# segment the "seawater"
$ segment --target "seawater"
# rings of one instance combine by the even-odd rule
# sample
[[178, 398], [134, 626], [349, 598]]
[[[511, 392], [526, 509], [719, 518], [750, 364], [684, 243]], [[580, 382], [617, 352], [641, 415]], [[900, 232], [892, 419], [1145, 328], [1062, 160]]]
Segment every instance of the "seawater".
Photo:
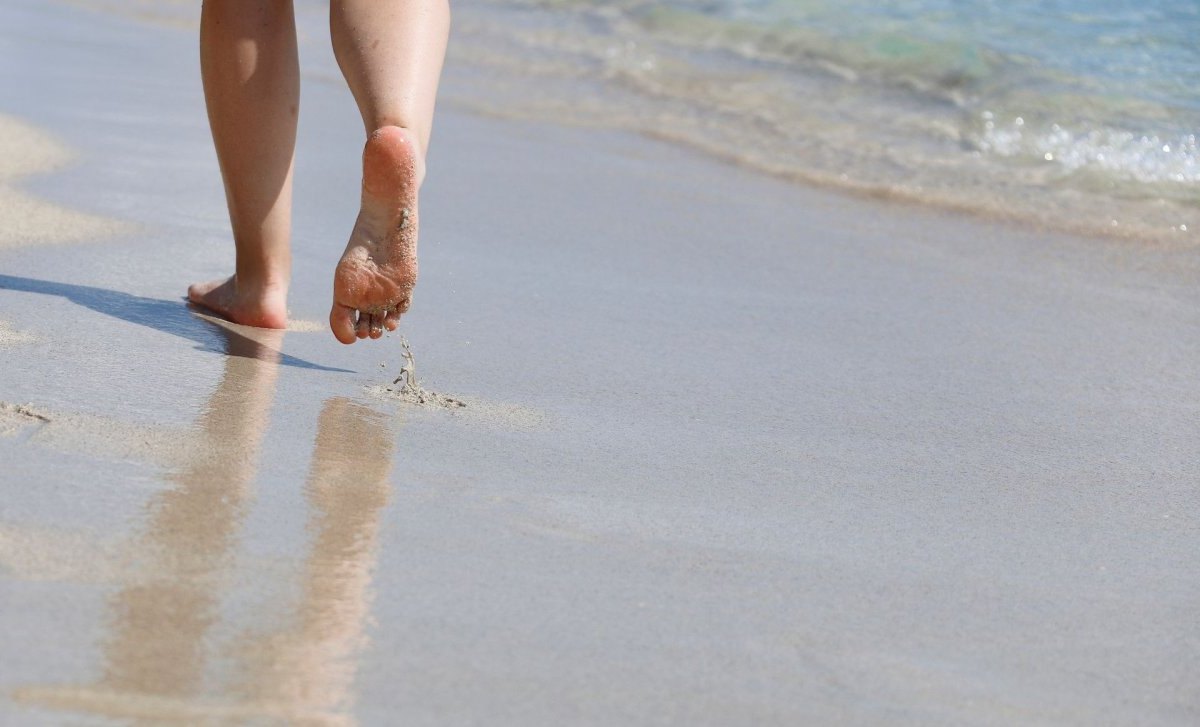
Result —
[[1033, 222], [1050, 228], [1188, 242], [1200, 227], [1200, 44], [1200, 4], [1194, 0], [745, 0], [466, 0], [456, 3], [456, 31], [451, 58], [478, 71], [470, 96], [500, 112], [626, 128], [692, 146], [772, 174], [887, 197]]
[[[957, 105], [973, 112], [982, 127], [977, 134], [979, 148], [1005, 155], [1028, 154], [1075, 169], [1095, 166], [1138, 181], [1200, 182], [1195, 134], [1200, 113], [1200, 65], [1200, 3], [1189, 0], [1096, 0], [1047, 2], [1043, 0], [896, 0], [889, 2], [806, 0], [727, 0], [723, 2], [667, 4], [686, 14], [690, 4], [699, 12], [758, 27], [764, 41], [762, 51], [770, 52], [770, 35], [796, 29], [823, 34], [830, 59], [853, 69], [872, 68], [880, 77], [949, 96]], [[790, 50], [801, 55], [818, 48], [802, 43]]]

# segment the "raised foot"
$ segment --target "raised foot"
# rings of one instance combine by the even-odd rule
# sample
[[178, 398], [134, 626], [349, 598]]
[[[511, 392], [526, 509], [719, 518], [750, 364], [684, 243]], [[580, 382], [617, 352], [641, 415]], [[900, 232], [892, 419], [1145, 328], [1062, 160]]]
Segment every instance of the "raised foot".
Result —
[[345, 251], [336, 268], [330, 324], [336, 338], [345, 345], [362, 338], [380, 338], [385, 330], [395, 330], [402, 314], [408, 310], [417, 279], [418, 197], [421, 162], [420, 150], [413, 136], [405, 129], [389, 125], [373, 132], [364, 147], [361, 209]]
[[286, 297], [287, 285], [255, 285], [243, 283], [234, 276], [227, 279], [194, 284], [189, 287], [187, 296], [189, 301], [210, 310], [235, 323], [263, 328], [280, 329], [285, 328], [287, 323]]

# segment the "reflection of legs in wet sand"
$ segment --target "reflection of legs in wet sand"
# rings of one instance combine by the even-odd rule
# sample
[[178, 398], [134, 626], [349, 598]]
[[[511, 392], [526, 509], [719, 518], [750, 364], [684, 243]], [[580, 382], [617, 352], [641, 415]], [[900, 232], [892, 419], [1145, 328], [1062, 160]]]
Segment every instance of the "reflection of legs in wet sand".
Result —
[[238, 651], [246, 670], [232, 691], [244, 690], [246, 700], [294, 717], [329, 718], [348, 708], [356, 665], [356, 653], [364, 641], [363, 630], [369, 607], [369, 588], [376, 559], [376, 540], [382, 510], [390, 495], [391, 433], [383, 418], [372, 410], [342, 399], [328, 400], [321, 413], [307, 490], [311, 511], [312, 544], [301, 577], [299, 600], [292, 615], [281, 630], [243, 645]]
[[126, 719], [201, 722], [215, 718], [281, 718], [291, 722], [347, 722], [358, 652], [363, 643], [380, 516], [390, 494], [392, 431], [383, 415], [344, 399], [327, 400], [320, 415], [307, 488], [312, 539], [299, 576], [298, 599], [292, 608], [271, 603], [271, 621], [281, 627], [261, 638], [240, 639], [232, 651], [234, 668], [227, 671], [214, 661], [223, 652], [214, 645], [222, 604], [247, 577], [233, 569], [238, 530], [247, 511], [278, 372], [280, 331], [259, 331], [251, 338], [230, 335], [224, 375], [197, 426], [198, 452], [193, 463], [171, 478], [177, 486], [149, 501], [149, 523], [132, 548], [136, 567], [110, 601], [109, 638], [105, 640], [103, 673], [98, 683], [84, 687], [26, 687], [13, 694], [20, 701]]
[[139, 716], [155, 719], [187, 717], [202, 689], [209, 628], [219, 619], [218, 604], [226, 589], [236, 536], [250, 494], [263, 434], [266, 429], [278, 371], [278, 353], [283, 331], [260, 331], [255, 338], [231, 337], [223, 376], [197, 426], [198, 451], [194, 462], [172, 478], [176, 487], [153, 498], [148, 505], [149, 525], [134, 547], [137, 570], [111, 600], [111, 636], [105, 646], [105, 667], [99, 684], [90, 688], [28, 688], [17, 696], [47, 705], [116, 716]]
[[[335, 336], [345, 344], [393, 330], [410, 303], [417, 276], [417, 193], [423, 178], [437, 88], [449, 29], [448, 0], [335, 0], [330, 3], [330, 27], [335, 55], [359, 108], [368, 137], [364, 150], [361, 209], [335, 273], [330, 323]], [[236, 273], [231, 278], [191, 286], [188, 298], [240, 323], [277, 328], [285, 326], [290, 253], [288, 248], [292, 168], [299, 89], [294, 19], [291, 0], [206, 0], [202, 11], [201, 54], [206, 104], [226, 190], [237, 255]]]
[[248, 338], [238, 342], [246, 351], [230, 351], [226, 359], [224, 375], [200, 420], [199, 435], [204, 443], [195, 462], [175, 478], [178, 487], [161, 495], [150, 505], [152, 519], [139, 551], [148, 559], [148, 579], [120, 592], [114, 602], [116, 627], [110, 647], [105, 684], [115, 690], [184, 697], [199, 685], [206, 631], [216, 617], [215, 610], [229, 569], [235, 539], [253, 484], [262, 437], [267, 427], [278, 369], [277, 358], [282, 332], [260, 332], [263, 346]]

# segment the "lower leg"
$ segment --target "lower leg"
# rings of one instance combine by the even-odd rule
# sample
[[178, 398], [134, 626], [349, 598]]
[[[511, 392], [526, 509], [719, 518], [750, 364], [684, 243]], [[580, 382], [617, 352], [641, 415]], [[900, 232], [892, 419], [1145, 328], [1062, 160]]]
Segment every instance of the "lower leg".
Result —
[[436, 93], [449, 31], [449, 8], [447, 0], [331, 0], [330, 25], [335, 55], [358, 105], [369, 138], [365, 147], [362, 209], [348, 245], [335, 273], [333, 306], [330, 319], [335, 336], [345, 344], [364, 337], [380, 338], [384, 328], [394, 331], [400, 315], [408, 308], [417, 274], [417, 192], [424, 176], [426, 151], [430, 137]]
[[204, 0], [201, 19], [201, 69], [211, 131], [224, 183], [237, 257], [235, 273], [229, 279], [194, 285], [189, 289], [189, 298], [239, 323], [276, 328], [286, 325], [286, 295], [290, 272], [290, 215], [293, 162], [299, 97], [299, 74], [292, 0]]

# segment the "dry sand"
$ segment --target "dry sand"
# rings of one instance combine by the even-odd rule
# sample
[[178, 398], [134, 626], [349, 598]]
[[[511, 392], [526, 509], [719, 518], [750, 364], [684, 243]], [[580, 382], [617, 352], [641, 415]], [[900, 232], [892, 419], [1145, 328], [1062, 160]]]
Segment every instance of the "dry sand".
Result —
[[61, 206], [22, 191], [18, 186], [24, 178], [62, 168], [71, 161], [71, 153], [47, 133], [15, 118], [0, 113], [0, 209], [5, 222], [0, 227], [0, 249], [25, 245], [75, 242], [113, 236], [127, 230], [128, 226], [118, 221], [84, 213]]
[[[1200, 436], [1200, 283], [1193, 253], [1033, 233], [797, 188], [638, 138], [441, 113], [422, 205], [422, 284], [404, 327], [428, 384], [467, 404], [447, 410], [398, 401], [399, 337], [347, 347], [311, 330], [327, 311], [329, 274], [356, 211], [361, 127], [342, 85], [307, 84], [298, 158], [293, 331], [257, 332], [187, 310], [180, 297], [188, 281], [227, 273], [231, 258], [224, 202], [204, 118], [191, 33], [29, 0], [0, 6], [0, 112], [19, 116], [20, 154], [5, 155], [3, 216], [26, 231], [0, 251], [0, 330], [35, 334], [39, 340], [0, 348], [0, 521], [0, 724], [39, 725], [120, 721], [466, 724], [1194, 724], [1199, 720], [1197, 440]], [[38, 183], [81, 208], [142, 225], [93, 245], [89, 218], [11, 190], [54, 166]], [[301, 49], [309, 72], [338, 77], [325, 42]], [[96, 163], [65, 167], [67, 145]]]
[[103, 416], [85, 413], [58, 413], [34, 406], [0, 402], [0, 437], [28, 433], [27, 443], [57, 451], [84, 454], [101, 459], [126, 459], [163, 465], [172, 465], [207, 456], [208, 452], [199, 446], [190, 432], [131, 422], [115, 416]]
[[291, 332], [306, 333], [324, 333], [329, 331], [329, 325], [327, 322], [290, 318], [287, 325], [287, 330]]
[[[0, 347], [13, 346], [32, 343], [38, 340], [36, 336], [29, 332], [16, 330], [9, 322], [0, 319]], [[0, 209], [4, 209], [1, 205]]]

